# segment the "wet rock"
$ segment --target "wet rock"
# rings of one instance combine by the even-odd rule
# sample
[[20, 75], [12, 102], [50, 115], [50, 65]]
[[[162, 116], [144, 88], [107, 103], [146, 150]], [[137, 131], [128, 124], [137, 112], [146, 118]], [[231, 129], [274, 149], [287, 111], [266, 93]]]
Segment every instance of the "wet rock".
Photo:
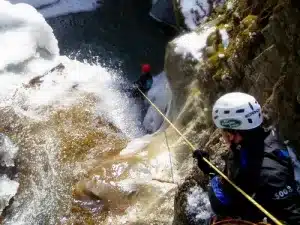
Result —
[[17, 174], [17, 168], [15, 164], [16, 157], [19, 149], [7, 136], [2, 133], [0, 133], [0, 214], [13, 202], [13, 198], [16, 194], [18, 190], [19, 186], [18, 182], [14, 180], [16, 178]]
[[[193, 170], [186, 178], [182, 185], [180, 185], [177, 191], [175, 196], [174, 209], [174, 216], [173, 225], [182, 225], [191, 224], [195, 225], [200, 223], [204, 221], [204, 220], [200, 218], [196, 218], [198, 213], [202, 210], [193, 210], [196, 208], [200, 208], [204, 211], [205, 209], [208, 215], [210, 213], [209, 208], [205, 203], [207, 201], [207, 197], [203, 190], [205, 190], [208, 181], [202, 173], [196, 166]], [[193, 202], [192, 205], [189, 201], [189, 196], [191, 195], [191, 191], [195, 190], [199, 188], [199, 194], [201, 194], [201, 198], [198, 198], [199, 202]]]
[[2, 214], [3, 210], [10, 204], [12, 199], [16, 194], [18, 190], [19, 186], [19, 183], [10, 179], [5, 175], [1, 176], [0, 177], [0, 214]]
[[[43, 81], [42, 78], [50, 73], [55, 72], [55, 71], [60, 72], [64, 70], [65, 68], [65, 66], [61, 63], [59, 64], [53, 68], [42, 75], [38, 76], [35, 77], [30, 80], [28, 84], [24, 84], [24, 87], [27, 88], [39, 86]], [[77, 87], [72, 87], [75, 88]]]
[[[290, 140], [297, 148], [300, 154], [300, 79], [298, 75], [300, 71], [300, 25], [299, 8], [293, 6], [293, 2], [282, 0], [253, 1], [237, 1], [231, 12], [227, 12], [218, 26], [228, 25], [231, 29], [229, 33], [230, 38], [228, 47], [223, 51], [224, 57], [213, 57], [213, 51], [208, 47], [213, 45], [218, 54], [219, 49], [213, 44], [213, 38], [207, 41], [208, 45], [205, 49], [208, 54], [198, 62], [192, 61], [174, 54], [174, 45], [168, 44], [165, 67], [173, 95], [173, 107], [178, 114], [175, 124], [185, 129], [185, 136], [195, 144], [210, 152], [212, 162], [222, 168], [224, 164], [222, 158], [226, 152], [227, 146], [222, 142], [220, 133], [216, 131], [211, 121], [211, 109], [216, 99], [226, 92], [237, 91], [247, 92], [255, 96], [263, 106], [265, 120], [264, 126], [274, 125], [278, 127], [283, 137]], [[187, 203], [186, 196], [192, 186], [200, 186], [203, 178], [193, 170], [180, 187], [175, 197], [175, 207], [174, 224], [195, 224], [193, 220], [194, 215], [189, 215], [185, 210]], [[194, 88], [190, 88], [191, 83], [196, 83], [197, 97], [194, 93]]]
[[2, 133], [0, 133], [0, 163], [1, 167], [14, 167], [15, 165], [14, 161], [18, 152], [18, 147], [12, 143], [12, 142], [7, 136]]

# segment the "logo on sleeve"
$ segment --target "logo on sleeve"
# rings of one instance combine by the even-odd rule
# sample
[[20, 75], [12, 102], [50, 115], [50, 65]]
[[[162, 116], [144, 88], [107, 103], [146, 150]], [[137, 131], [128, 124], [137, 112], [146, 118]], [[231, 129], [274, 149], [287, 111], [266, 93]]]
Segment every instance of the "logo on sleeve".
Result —
[[286, 187], [279, 191], [274, 194], [275, 199], [284, 199], [289, 196], [289, 194], [293, 192], [293, 190], [291, 186], [286, 186]]

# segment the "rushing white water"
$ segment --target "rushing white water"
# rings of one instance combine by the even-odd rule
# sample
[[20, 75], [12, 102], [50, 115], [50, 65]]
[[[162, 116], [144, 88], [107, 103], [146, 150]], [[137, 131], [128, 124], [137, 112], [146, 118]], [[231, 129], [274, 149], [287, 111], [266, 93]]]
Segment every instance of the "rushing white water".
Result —
[[[67, 117], [57, 122], [54, 116], [60, 112], [71, 110], [75, 107], [79, 107], [79, 113], [91, 115], [93, 119], [99, 118], [117, 127], [126, 138], [133, 141], [121, 153], [127, 157], [129, 153], [141, 152], [140, 156], [145, 161], [130, 166], [128, 177], [117, 183], [120, 187], [134, 191], [142, 187], [149, 187], [154, 194], [166, 193], [175, 187], [174, 184], [165, 185], [152, 181], [152, 177], [169, 176], [169, 173], [154, 175], [159, 167], [165, 168], [168, 163], [168, 155], [164, 154], [151, 161], [147, 165], [147, 153], [142, 151], [142, 146], [146, 146], [150, 141], [150, 135], [141, 138], [142, 131], [137, 120], [139, 109], [130, 98], [126, 97], [118, 88], [122, 78], [118, 76], [118, 71], [110, 71], [98, 65], [90, 65], [73, 60], [65, 56], [60, 56], [57, 41], [50, 26], [46, 23], [44, 18], [31, 6], [24, 4], [12, 4], [6, 1], [0, 1], [0, 47], [3, 51], [0, 55], [0, 102], [2, 117], [0, 124], [8, 130], [21, 147], [19, 157], [20, 174], [17, 180], [20, 184], [19, 191], [4, 223], [15, 225], [55, 224], [69, 209], [72, 201], [71, 190], [74, 180], [81, 176], [84, 172], [79, 162], [62, 163], [60, 159], [62, 144], [62, 138], [59, 132], [68, 133], [73, 133], [75, 142], [83, 136], [84, 128], [70, 124], [70, 130], [65, 131], [69, 122]], [[149, 93], [149, 97], [165, 112], [167, 108], [168, 100], [162, 91], [167, 90], [165, 77], [161, 75], [154, 79], [153, 89]], [[150, 108], [143, 123], [153, 131], [159, 128], [162, 123], [162, 118]], [[128, 209], [128, 215], [118, 219], [125, 221], [139, 208], [138, 204]], [[60, 63], [64, 66], [47, 73]], [[107, 224], [116, 217], [111, 216], [108, 220]], [[102, 181], [98, 181], [97, 185], [103, 185]], [[157, 90], [161, 95], [155, 97]], [[9, 152], [14, 154], [14, 148]], [[93, 159], [93, 154], [87, 157]], [[15, 182], [11, 187], [17, 187]]]

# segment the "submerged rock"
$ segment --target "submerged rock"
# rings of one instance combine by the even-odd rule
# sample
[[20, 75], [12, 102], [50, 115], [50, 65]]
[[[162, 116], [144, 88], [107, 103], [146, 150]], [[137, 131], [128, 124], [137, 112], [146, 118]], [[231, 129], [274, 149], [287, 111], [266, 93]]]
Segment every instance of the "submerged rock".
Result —
[[15, 166], [15, 162], [14, 162], [19, 149], [16, 145], [14, 145], [10, 139], [5, 135], [2, 133], [0, 133], [0, 161], [1, 167], [13, 167]]
[[0, 132], [0, 175], [0, 214], [2, 214], [3, 210], [12, 203], [12, 199], [17, 193], [19, 187], [19, 183], [17, 181], [13, 180], [15, 177], [17, 173], [17, 169], [15, 165], [15, 161], [19, 148], [15, 145], [12, 142], [7, 136]]
[[15, 196], [17, 192], [19, 187], [19, 183], [13, 180], [11, 180], [5, 175], [1, 176], [0, 177], [0, 214], [2, 214], [3, 210], [8, 206], [9, 206], [11, 199]]

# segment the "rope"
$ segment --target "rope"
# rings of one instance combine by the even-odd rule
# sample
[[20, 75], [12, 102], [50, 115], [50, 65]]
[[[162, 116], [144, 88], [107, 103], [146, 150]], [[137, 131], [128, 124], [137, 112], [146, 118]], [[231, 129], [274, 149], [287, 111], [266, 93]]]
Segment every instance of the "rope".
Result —
[[[254, 205], [262, 212], [272, 220], [275, 224], [279, 225], [283, 225], [283, 224], [257, 202], [250, 196], [235, 184], [223, 173], [208, 160], [207, 159], [203, 157], [203, 160], [215, 171], [229, 183], [239, 192]], [[157, 111], [174, 129], [184, 140], [190, 147], [194, 152], [196, 149], [188, 139], [178, 130], [175, 126], [160, 110], [142, 91], [138, 88], [137, 88], [139, 91], [144, 97]]]
[[172, 158], [170, 149], [167, 137], [166, 131], [164, 131], [166, 143], [168, 149], [169, 155], [170, 166], [172, 178], [172, 182], [175, 183], [174, 174], [173, 169]]

